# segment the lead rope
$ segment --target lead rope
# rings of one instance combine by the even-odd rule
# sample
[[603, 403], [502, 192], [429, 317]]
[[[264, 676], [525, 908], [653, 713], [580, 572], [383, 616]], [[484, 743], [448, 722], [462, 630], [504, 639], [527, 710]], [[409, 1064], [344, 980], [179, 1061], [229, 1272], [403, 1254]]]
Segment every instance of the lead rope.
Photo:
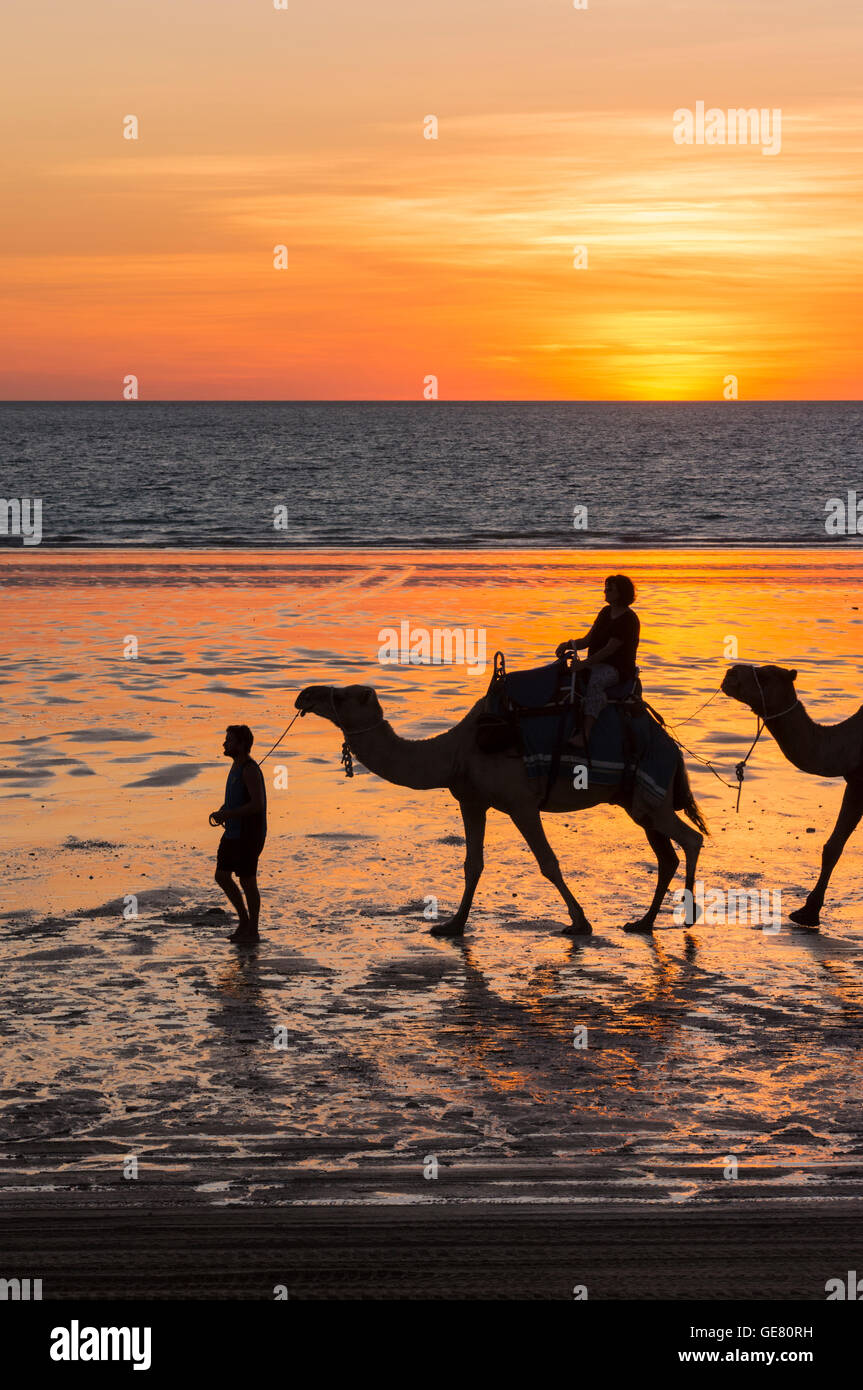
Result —
[[293, 726], [297, 718], [305, 716], [306, 710], [302, 710], [297, 712], [281, 736], [265, 755], [260, 760], [259, 764], [266, 760], [270, 755], [279, 745]]
[[[766, 726], [766, 699], [757, 674], [756, 666], [750, 665], [761, 698], [764, 711], [764, 718], [756, 713], [757, 732], [744, 758], [735, 765], [735, 773], [737, 781], [737, 793], [735, 813], [739, 813], [739, 809], [746, 766]], [[716, 771], [710, 761], [702, 758], [684, 745], [675, 732], [673, 736], [680, 747], [698, 762], [707, 767], [720, 782], [733, 789], [734, 783], [729, 782]], [[678, 722], [682, 724], [689, 722], [713, 701], [721, 691], [721, 685], [714, 693], [686, 719]], [[793, 705], [768, 718], [777, 719], [792, 711], [799, 705], [799, 698]], [[668, 725], [673, 731], [677, 725]]]
[[[340, 763], [344, 767], [347, 778], [353, 778], [353, 760], [347, 739], [345, 738], [342, 745]], [[294, 716], [287, 727], [277, 741], [259, 761], [259, 765], [269, 757], [282, 742], [298, 718], [304, 717], [307, 712], [306, 710], [299, 710]], [[349, 731], [352, 735], [368, 732], [384, 722], [382, 718], [375, 724], [365, 729]], [[334, 699], [331, 694], [331, 700], [335, 714], [335, 706]], [[338, 727], [346, 732], [339, 723]]]
[[[293, 726], [297, 718], [304, 715], [307, 711], [298, 711], [293, 718], [281, 736], [265, 755], [259, 761], [258, 766], [269, 757], [272, 752], [276, 749]], [[210, 825], [214, 827], [224, 823], [215, 819], [212, 813], [209, 818]]]
[[678, 721], [678, 725], [684, 724], [690, 722], [721, 693], [721, 684], [715, 692], [686, 719]]
[[[687, 718], [673, 723], [664, 721], [657, 711], [650, 711], [659, 718], [661, 724], [671, 730], [671, 736], [680, 748], [696, 761], [707, 768], [721, 784], [733, 790], [735, 784], [729, 781], [716, 770], [711, 760], [705, 759], [682, 743], [676, 731], [678, 726], [690, 722], [721, 693], [721, 684], [714, 693]], [[740, 796], [740, 789], [738, 785], [738, 807]], [[736, 766], [743, 767], [746, 760]], [[738, 777], [738, 782], [742, 781], [742, 773]]]
[[735, 772], [737, 779], [737, 797], [735, 809], [735, 813], [739, 813], [739, 809], [746, 764], [766, 726], [766, 722], [756, 715], [757, 725], [757, 730], [756, 735], [745, 757], [735, 765]]
[[[737, 780], [737, 795], [735, 813], [739, 812], [739, 808], [746, 764], [754, 749], [766, 725], [756, 714], [758, 729], [755, 737], [745, 757], [735, 765], [735, 772]], [[707, 768], [723, 785], [733, 790], [735, 785], [717, 772], [711, 761], [703, 758], [685, 745], [674, 732], [676, 725], [666, 725], [672, 732], [672, 736], [680, 748], [696, 761]], [[690, 722], [686, 720], [680, 723]]]

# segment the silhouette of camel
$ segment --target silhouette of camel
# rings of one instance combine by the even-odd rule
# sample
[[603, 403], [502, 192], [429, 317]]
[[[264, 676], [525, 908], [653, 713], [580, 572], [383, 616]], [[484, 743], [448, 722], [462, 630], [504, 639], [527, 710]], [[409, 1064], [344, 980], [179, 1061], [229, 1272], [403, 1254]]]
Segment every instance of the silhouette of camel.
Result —
[[792, 921], [804, 926], [817, 927], [831, 875], [847, 842], [863, 815], [863, 706], [848, 719], [831, 726], [816, 724], [806, 712], [795, 690], [796, 671], [773, 665], [759, 666], [737, 664], [728, 670], [721, 684], [722, 692], [746, 705], [763, 720], [786, 758], [803, 772], [823, 777], [844, 777], [847, 784], [837, 821], [822, 850], [821, 872], [804, 905], [789, 914]]
[[[310, 686], [298, 694], [295, 707], [328, 720], [341, 730], [348, 745], [365, 767], [388, 782], [415, 789], [447, 788], [459, 803], [465, 829], [464, 893], [454, 916], [430, 928], [434, 936], [462, 935], [484, 865], [483, 850], [487, 811], [493, 808], [509, 816], [535, 856], [542, 874], [555, 886], [566, 904], [572, 922], [565, 933], [574, 936], [590, 935], [592, 928], [583, 910], [567, 886], [542, 825], [539, 803], [545, 788], [529, 778], [519, 754], [481, 752], [476, 746], [476, 723], [487, 702], [482, 697], [456, 726], [434, 737], [413, 742], [398, 736], [384, 717], [375, 690], [367, 686], [354, 685], [348, 687]], [[545, 809], [551, 812], [573, 812], [606, 803], [620, 804], [644, 831], [657, 859], [657, 887], [647, 912], [639, 920], [625, 924], [628, 931], [650, 932], [666, 892], [680, 862], [670, 842], [674, 839], [684, 850], [687, 888], [693, 893], [697, 860], [703, 841], [702, 834], [686, 825], [674, 812], [680, 808], [704, 833], [708, 830], [693, 798], [682, 756], [663, 803], [649, 811], [630, 799], [624, 804], [619, 799], [619, 787], [574, 788], [567, 777], [558, 778]]]

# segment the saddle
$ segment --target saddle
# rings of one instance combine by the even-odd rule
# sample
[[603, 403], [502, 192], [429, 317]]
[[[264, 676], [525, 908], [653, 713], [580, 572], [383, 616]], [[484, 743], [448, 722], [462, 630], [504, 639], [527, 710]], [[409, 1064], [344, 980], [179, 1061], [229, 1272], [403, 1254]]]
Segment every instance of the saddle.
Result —
[[[479, 716], [476, 735], [478, 749], [487, 753], [524, 752], [523, 732], [526, 722], [535, 740], [537, 725], [534, 721], [556, 720], [543, 737], [550, 745], [551, 759], [545, 795], [541, 804], [545, 805], [558, 774], [564, 746], [576, 731], [583, 728], [583, 701], [590, 670], [579, 670], [573, 656], [565, 656], [548, 665], [524, 672], [507, 674], [503, 652], [495, 652], [494, 672], [488, 689], [486, 711]], [[625, 742], [629, 731], [629, 719], [644, 712], [640, 677], [637, 668], [635, 676], [606, 689], [606, 700], [619, 709]], [[584, 749], [584, 761], [590, 762], [589, 750]]]
[[[556, 717], [569, 713], [577, 716], [576, 728], [580, 725], [585, 688], [589, 679], [589, 669], [579, 670], [576, 663], [566, 656], [548, 665], [524, 672], [507, 673], [504, 654], [499, 651], [495, 653], [493, 674], [487, 693], [487, 711], [479, 716], [477, 742], [483, 751], [496, 752], [516, 741], [519, 722], [525, 718]], [[639, 714], [643, 705], [640, 675], [637, 667], [635, 675], [606, 689], [607, 703], [632, 706], [626, 713]]]

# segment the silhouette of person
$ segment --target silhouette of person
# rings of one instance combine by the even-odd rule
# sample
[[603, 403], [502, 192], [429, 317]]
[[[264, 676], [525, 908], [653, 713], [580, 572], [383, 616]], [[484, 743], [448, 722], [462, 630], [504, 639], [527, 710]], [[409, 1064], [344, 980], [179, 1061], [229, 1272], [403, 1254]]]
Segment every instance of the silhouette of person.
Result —
[[596, 720], [608, 702], [606, 692], [609, 687], [634, 678], [636, 671], [636, 654], [640, 636], [640, 621], [630, 606], [635, 601], [635, 587], [627, 575], [610, 575], [605, 581], [604, 592], [607, 604], [598, 614], [589, 632], [582, 638], [563, 642], [555, 649], [558, 658], [587, 647], [589, 657], [580, 665], [591, 672], [584, 698], [584, 734], [578, 733], [569, 741], [577, 746], [584, 746], [588, 741]]
[[[224, 804], [210, 815], [210, 824], [225, 826], [218, 848], [215, 879], [237, 911], [240, 923], [229, 939], [240, 943], [259, 940], [260, 896], [257, 883], [257, 866], [266, 838], [266, 786], [260, 766], [249, 754], [255, 737], [247, 725], [230, 725], [226, 730], [222, 753], [233, 760], [227, 778]], [[234, 874], [239, 880], [239, 886], [234, 880]]]

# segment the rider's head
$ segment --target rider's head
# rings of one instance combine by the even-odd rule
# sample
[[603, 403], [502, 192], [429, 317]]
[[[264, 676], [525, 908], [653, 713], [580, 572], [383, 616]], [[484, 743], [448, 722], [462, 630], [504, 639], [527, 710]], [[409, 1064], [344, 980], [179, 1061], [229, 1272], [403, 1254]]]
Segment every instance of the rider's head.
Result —
[[612, 605], [621, 605], [628, 606], [632, 604], [635, 598], [635, 588], [632, 582], [626, 575], [617, 574], [605, 578], [605, 593], [606, 601]]

